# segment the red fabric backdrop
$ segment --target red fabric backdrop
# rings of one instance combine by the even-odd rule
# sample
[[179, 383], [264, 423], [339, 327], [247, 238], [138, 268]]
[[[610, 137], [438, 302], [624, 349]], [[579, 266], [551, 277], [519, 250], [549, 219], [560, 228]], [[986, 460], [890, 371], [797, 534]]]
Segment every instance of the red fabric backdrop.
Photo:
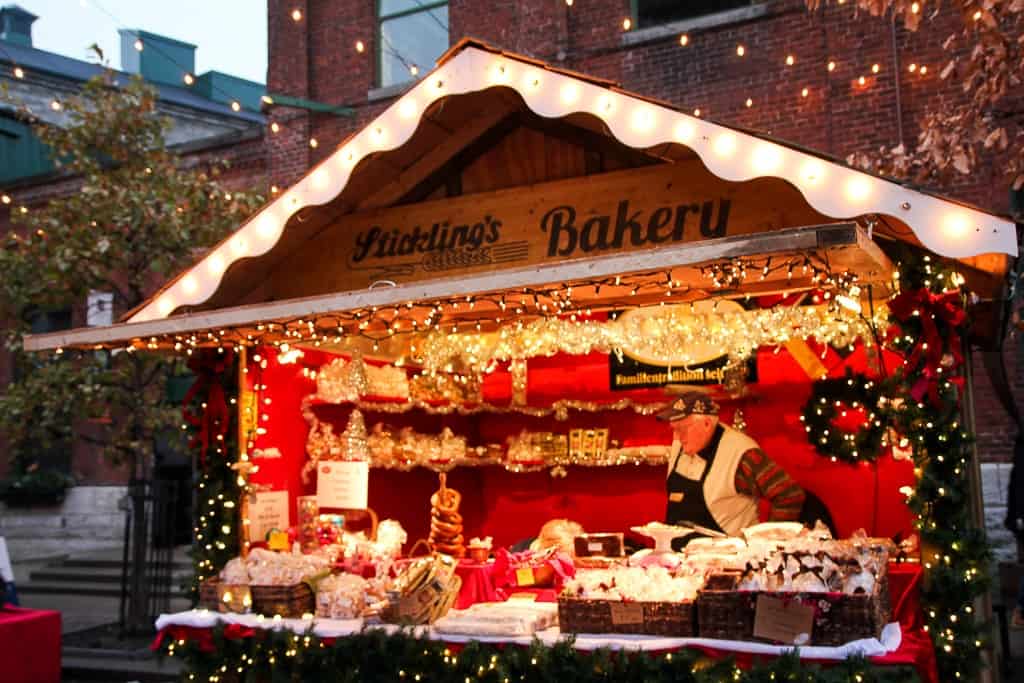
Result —
[[[913, 484], [912, 463], [883, 456], [875, 466], [834, 463], [818, 455], [808, 443], [798, 415], [810, 392], [810, 379], [786, 350], [764, 349], [757, 354], [757, 379], [744, 399], [723, 402], [722, 420], [731, 424], [735, 410], [741, 407], [749, 434], [804, 487], [820, 496], [829, 508], [842, 536], [862, 528], [875, 535], [888, 536], [912, 532], [911, 518], [898, 488]], [[663, 468], [646, 465], [599, 468], [570, 467], [565, 478], [554, 478], [545, 472], [515, 474], [498, 467], [462, 467], [449, 473], [449, 485], [462, 492], [466, 535], [492, 535], [502, 545], [533, 536], [544, 522], [555, 517], [573, 518], [592, 531], [620, 531], [664, 516]], [[315, 483], [302, 483], [300, 472], [305, 459], [304, 447], [308, 426], [299, 409], [302, 398], [315, 390], [314, 381], [303, 377], [303, 367], [317, 367], [331, 356], [308, 350], [298, 364], [279, 365], [274, 351], [260, 350], [266, 369], [251, 356], [247, 382], [268, 387], [260, 393], [261, 424], [267, 431], [257, 439], [257, 448], [278, 448], [282, 458], [257, 460], [260, 467], [252, 481], [290, 491], [291, 497], [315, 491]], [[651, 417], [624, 410], [593, 413], [572, 411], [568, 422], [510, 414], [434, 416], [416, 411], [404, 414], [365, 412], [367, 428], [380, 421], [397, 428], [409, 425], [422, 432], [438, 433], [445, 425], [468, 437], [471, 445], [502, 441], [522, 429], [565, 432], [572, 427], [609, 427], [611, 438], [627, 445], [669, 443], [669, 429]], [[643, 401], [665, 400], [661, 390], [610, 391], [608, 356], [595, 353], [584, 357], [557, 356], [528, 361], [528, 400], [531, 405], [547, 405], [563, 397], [592, 401], [612, 401], [628, 397]], [[437, 488], [437, 474], [418, 468], [410, 472], [371, 470], [369, 502], [381, 518], [397, 518], [409, 532], [411, 541], [428, 534], [430, 494]], [[812, 344], [832, 376], [842, 376], [846, 369], [865, 370], [865, 350], [859, 346], [846, 358]], [[501, 369], [485, 379], [484, 399], [499, 405], [510, 402], [511, 378]], [[338, 432], [343, 431], [351, 407], [326, 404], [314, 408], [319, 419], [333, 423]], [[886, 356], [889, 371], [898, 365], [898, 358]], [[290, 523], [296, 521], [293, 504]]]

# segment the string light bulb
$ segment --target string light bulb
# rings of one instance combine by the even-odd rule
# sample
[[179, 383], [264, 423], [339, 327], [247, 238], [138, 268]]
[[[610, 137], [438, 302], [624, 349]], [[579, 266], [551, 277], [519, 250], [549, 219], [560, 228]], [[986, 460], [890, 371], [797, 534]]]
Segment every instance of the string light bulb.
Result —
[[631, 18], [627, 17], [623, 19], [622, 26], [624, 31], [629, 31], [632, 26], [632, 22]]
[[753, 105], [753, 99], [748, 97], [745, 102], [745, 104], [747, 108], [751, 108]]
[[54, 99], [55, 100], [52, 100], [50, 104], [50, 108], [54, 111], [59, 111], [63, 108], [61, 104], [58, 100]]
[[295, 7], [291, 13], [291, 17], [293, 21], [298, 22], [302, 20], [303, 15], [301, 10]]
[[805, 98], [808, 97], [809, 93], [809, 88], [805, 87], [804, 87], [801, 92], [801, 96]]
[[696, 117], [700, 117], [701, 115], [701, 109], [699, 108], [695, 108], [693, 112], [693, 115]]
[[355, 48], [358, 53], [363, 53], [365, 50], [365, 45], [363, 41], [361, 40], [357, 40], [355, 44]]
[[410, 74], [413, 76], [417, 76], [419, 72], [418, 66], [415, 64], [411, 64], [409, 67]]
[[916, 63], [912, 63], [908, 65], [908, 70], [911, 74], [917, 71], [918, 67]]
[[919, 67], [919, 74], [923, 76], [927, 73], [927, 66], [923, 65]]
[[193, 85], [195, 81], [194, 76], [190, 73], [186, 72], [183, 77], [184, 83], [189, 86]]
[[827, 69], [829, 72], [833, 72], [836, 68], [836, 62], [834, 61], [829, 61], [827, 64]]
[[872, 73], [876, 74], [879, 73], [880, 69], [880, 65], [877, 63], [873, 63], [871, 69]]
[[143, 52], [144, 46], [143, 41], [137, 37], [133, 44], [134, 49], [139, 52]]
[[739, 44], [736, 48], [736, 52], [737, 56], [741, 57], [745, 56], [745, 46], [741, 44]]
[[795, 62], [795, 59], [793, 55], [788, 55], [786, 58], [785, 62], [787, 66], [793, 66]]
[[858, 85], [862, 86], [862, 87], [866, 85], [866, 80], [865, 76], [861, 75], [857, 80]]
[[911, 12], [914, 14], [918, 14], [920, 11], [920, 6], [919, 2], [913, 2], [911, 5]]
[[680, 34], [679, 43], [681, 46], [686, 47], [689, 43], [689, 38], [688, 34]]
[[239, 102], [237, 101], [232, 101], [230, 106], [233, 111], [238, 112], [241, 110], [241, 106]]
[[272, 133], [276, 134], [280, 132], [281, 128], [280, 124], [278, 122], [274, 121], [273, 121], [270, 126]]
[[309, 146], [314, 149], [318, 148], [318, 143], [317, 138], [313, 137], [309, 139]]
[[23, 69], [20, 67], [15, 67], [13, 71], [14, 76], [19, 79], [23, 79], [25, 74]]

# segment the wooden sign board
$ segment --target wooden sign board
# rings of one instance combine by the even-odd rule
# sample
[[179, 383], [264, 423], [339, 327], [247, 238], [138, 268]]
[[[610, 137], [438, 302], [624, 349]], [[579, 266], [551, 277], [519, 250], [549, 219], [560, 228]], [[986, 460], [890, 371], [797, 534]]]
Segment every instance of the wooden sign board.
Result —
[[712, 176], [696, 161], [627, 170], [346, 215], [301, 246], [274, 271], [268, 284], [274, 299], [362, 289], [378, 281], [402, 283], [632, 251], [823, 222], [828, 220], [811, 209], [792, 186], [770, 177], [745, 183], [729, 183]]

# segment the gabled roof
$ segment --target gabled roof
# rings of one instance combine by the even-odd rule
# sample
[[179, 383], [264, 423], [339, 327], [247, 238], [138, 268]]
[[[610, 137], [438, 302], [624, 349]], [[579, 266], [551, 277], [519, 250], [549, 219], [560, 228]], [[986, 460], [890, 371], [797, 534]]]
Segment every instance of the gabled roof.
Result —
[[762, 177], [780, 178], [795, 186], [813, 209], [836, 220], [879, 215], [906, 226], [923, 246], [946, 257], [962, 258], [988, 254], [1017, 255], [1016, 229], [1012, 221], [964, 204], [912, 189], [790, 144], [685, 114], [670, 106], [618, 88], [610, 82], [556, 68], [520, 55], [496, 50], [477, 41], [466, 40], [451, 48], [433, 71], [281, 195], [249, 219], [239, 229], [134, 312], [128, 321], [139, 322], [167, 317], [180, 307], [199, 305], [215, 294], [229, 266], [237, 261], [266, 254], [281, 238], [289, 219], [305, 208], [329, 203], [343, 193], [358, 162], [374, 154], [399, 148], [413, 136], [425, 111], [441, 99], [501, 86], [513, 89], [534, 113], [553, 119], [583, 112], [599, 118], [611, 135], [623, 144], [640, 149], [674, 143], [692, 150], [712, 173], [723, 180], [740, 182]]
[[[33, 47], [5, 42], [0, 53], [0, 63], [8, 63], [14, 66], [19, 66], [31, 72], [38, 72], [65, 79], [84, 82], [107, 71], [102, 65], [82, 60], [75, 59]], [[244, 109], [236, 112], [228, 104], [204, 96], [185, 87], [181, 87], [149, 81], [148, 84], [157, 89], [159, 101], [224, 117], [254, 123], [262, 123], [266, 118], [260, 113]], [[126, 83], [132, 76], [130, 73], [115, 71]]]

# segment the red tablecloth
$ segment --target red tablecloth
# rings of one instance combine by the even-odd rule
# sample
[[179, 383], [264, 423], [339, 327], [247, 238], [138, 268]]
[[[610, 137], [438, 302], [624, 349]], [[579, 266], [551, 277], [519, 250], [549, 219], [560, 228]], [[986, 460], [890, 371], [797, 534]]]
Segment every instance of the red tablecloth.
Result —
[[59, 612], [46, 610], [34, 610], [5, 606], [0, 611], [0, 660], [2, 668], [2, 679], [7, 683], [58, 683], [61, 678], [61, 616]]
[[[462, 559], [456, 569], [456, 574], [463, 580], [455, 606], [456, 609], [465, 609], [476, 603], [502, 601], [506, 600], [510, 595], [497, 589], [493, 576], [494, 562], [478, 563]], [[519, 587], [514, 590], [515, 593], [530, 593], [535, 595], [538, 602], [557, 602], [557, 592], [551, 588], [531, 588]]]

